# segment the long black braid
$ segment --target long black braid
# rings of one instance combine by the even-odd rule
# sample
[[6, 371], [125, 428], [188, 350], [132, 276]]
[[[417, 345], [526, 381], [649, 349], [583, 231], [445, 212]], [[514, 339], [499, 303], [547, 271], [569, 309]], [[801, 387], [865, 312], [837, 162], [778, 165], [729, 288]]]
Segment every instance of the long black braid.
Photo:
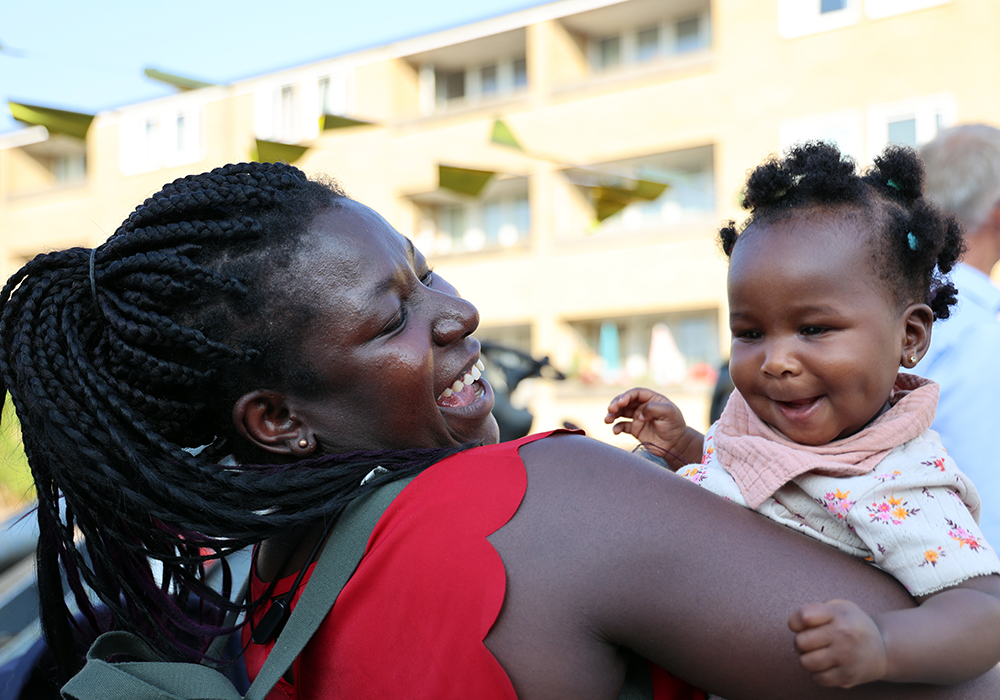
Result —
[[944, 214], [922, 195], [923, 167], [915, 151], [907, 147], [890, 145], [875, 159], [872, 168], [858, 174], [854, 161], [827, 142], [807, 142], [789, 149], [784, 158], [770, 158], [751, 172], [746, 183], [743, 205], [751, 214], [739, 227], [732, 221], [720, 230], [719, 240], [724, 253], [729, 257], [739, 237], [756, 223], [772, 223], [797, 213], [824, 208], [841, 211], [856, 218], [872, 231], [873, 267], [901, 306], [916, 302], [927, 302], [937, 319], [948, 318], [958, 292], [947, 276], [965, 251], [960, 226], [955, 218]]
[[[137, 632], [167, 658], [192, 660], [203, 653], [207, 636], [218, 631], [231, 583], [227, 570], [221, 594], [205, 584], [205, 563], [287, 529], [335, 516], [358, 494], [360, 479], [377, 464], [391, 470], [381, 481], [422, 469], [455, 449], [333, 455], [291, 464], [219, 466], [219, 457], [233, 453], [241, 463], [255, 460], [245, 441], [236, 439], [230, 411], [236, 399], [249, 390], [266, 387], [307, 392], [315, 385], [310, 368], [298, 360], [299, 332], [313, 311], [298, 301], [287, 271], [305, 231], [318, 212], [343, 205], [347, 195], [335, 184], [313, 181], [288, 164], [234, 164], [171, 182], [136, 209], [103, 246], [38, 255], [11, 278], [0, 294], [0, 369], [22, 427], [24, 445], [37, 490], [40, 537], [37, 556], [43, 627], [64, 679], [79, 667], [73, 640], [87, 640], [110, 626]], [[110, 622], [99, 618], [85, 588], [90, 587], [110, 611]], [[69, 614], [60, 566], [82, 620]], [[191, 597], [216, 605], [189, 607]], [[149, 561], [163, 565], [158, 582]], [[266, 324], [274, 311], [285, 323]]]

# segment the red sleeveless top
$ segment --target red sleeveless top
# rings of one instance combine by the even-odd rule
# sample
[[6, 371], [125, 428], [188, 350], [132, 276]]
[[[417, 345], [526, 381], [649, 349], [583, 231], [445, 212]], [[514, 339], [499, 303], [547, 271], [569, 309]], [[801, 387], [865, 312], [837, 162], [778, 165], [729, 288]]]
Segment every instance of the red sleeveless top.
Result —
[[[542, 433], [519, 440], [467, 450], [429, 467], [412, 481], [387, 509], [371, 534], [364, 557], [319, 629], [293, 665], [295, 685], [280, 679], [267, 700], [320, 700], [369, 698], [410, 700], [455, 698], [483, 700], [517, 700], [509, 678], [483, 642], [503, 604], [506, 580], [503, 562], [486, 537], [505, 525], [520, 505], [527, 484], [525, 468], [518, 455], [519, 446], [552, 434]], [[689, 700], [705, 696], [651, 663], [656, 700]], [[243, 632], [249, 678], [255, 678], [273, 644], [252, 645], [248, 626]], [[290, 590], [295, 575], [280, 579], [272, 595], [278, 596]], [[261, 596], [267, 585], [255, 576], [252, 581], [252, 596]], [[258, 606], [253, 616], [257, 623], [267, 606]]]

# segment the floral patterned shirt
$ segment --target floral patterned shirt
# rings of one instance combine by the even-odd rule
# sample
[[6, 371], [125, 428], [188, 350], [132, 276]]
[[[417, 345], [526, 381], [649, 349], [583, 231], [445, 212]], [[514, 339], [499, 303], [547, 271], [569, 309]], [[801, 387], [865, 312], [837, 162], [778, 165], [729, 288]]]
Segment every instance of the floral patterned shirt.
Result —
[[[978, 529], [980, 498], [974, 486], [954, 464], [934, 431], [930, 430], [896, 448], [871, 471], [862, 475], [834, 477], [808, 473], [799, 475], [780, 488], [756, 510], [772, 520], [798, 530], [854, 556], [869, 561], [898, 579], [913, 596], [927, 595], [955, 585], [968, 578], [1000, 572], [1000, 559]], [[714, 424], [705, 437], [702, 464], [682, 467], [677, 474], [743, 506], [747, 504], [735, 481], [719, 462], [713, 442]]]

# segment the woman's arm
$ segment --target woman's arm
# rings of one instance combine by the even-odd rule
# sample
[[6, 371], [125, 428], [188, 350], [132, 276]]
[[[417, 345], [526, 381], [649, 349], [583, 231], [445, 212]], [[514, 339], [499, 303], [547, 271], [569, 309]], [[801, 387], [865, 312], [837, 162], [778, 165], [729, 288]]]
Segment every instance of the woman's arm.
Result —
[[867, 684], [850, 690], [821, 688], [800, 664], [787, 623], [790, 613], [807, 601], [849, 598], [872, 616], [914, 606], [900, 585], [876, 569], [726, 501], [623, 451], [580, 436], [555, 436], [521, 448], [528, 475], [528, 491], [515, 517], [490, 539], [502, 557], [509, 578], [504, 608], [486, 642], [511, 678], [521, 700], [571, 693], [580, 698], [615, 698], [623, 670], [618, 648], [630, 647], [679, 677], [731, 700], [825, 698], [914, 698], [993, 700], [1000, 696], [1000, 672], [995, 669], [973, 682], [949, 687]]

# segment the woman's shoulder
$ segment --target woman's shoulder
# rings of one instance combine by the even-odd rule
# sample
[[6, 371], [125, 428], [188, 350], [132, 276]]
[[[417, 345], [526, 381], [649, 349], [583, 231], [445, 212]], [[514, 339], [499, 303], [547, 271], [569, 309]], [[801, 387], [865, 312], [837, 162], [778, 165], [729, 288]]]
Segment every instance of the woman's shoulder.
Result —
[[632, 474], [645, 477], [669, 475], [674, 476], [669, 470], [626, 450], [585, 435], [582, 431], [553, 431], [519, 446], [518, 453], [529, 472], [537, 469], [553, 474], [558, 473], [568, 481], [587, 480], [608, 480], [619, 484], [623, 474]]

